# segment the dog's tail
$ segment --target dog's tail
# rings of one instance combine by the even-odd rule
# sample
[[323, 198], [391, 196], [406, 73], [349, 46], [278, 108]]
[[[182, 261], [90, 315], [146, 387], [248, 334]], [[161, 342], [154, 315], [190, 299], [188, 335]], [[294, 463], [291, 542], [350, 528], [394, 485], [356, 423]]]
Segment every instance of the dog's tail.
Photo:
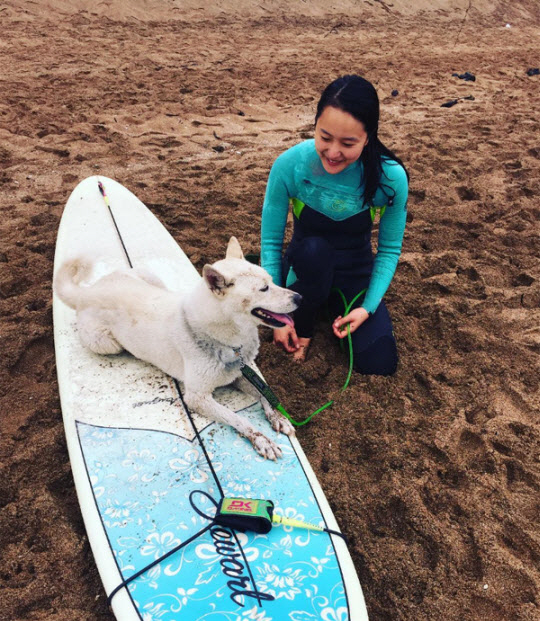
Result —
[[81, 298], [81, 288], [80, 283], [88, 277], [92, 270], [90, 263], [82, 259], [73, 259], [62, 264], [54, 277], [53, 288], [56, 294], [61, 300], [71, 308], [76, 309]]

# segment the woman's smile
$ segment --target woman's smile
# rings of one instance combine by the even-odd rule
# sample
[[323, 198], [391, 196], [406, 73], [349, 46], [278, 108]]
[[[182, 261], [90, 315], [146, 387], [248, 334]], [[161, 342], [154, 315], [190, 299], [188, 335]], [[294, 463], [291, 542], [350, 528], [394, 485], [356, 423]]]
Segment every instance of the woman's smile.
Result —
[[340, 164], [344, 160], [338, 159], [331, 159], [327, 156], [325, 155], [327, 163], [331, 166], [336, 166]]

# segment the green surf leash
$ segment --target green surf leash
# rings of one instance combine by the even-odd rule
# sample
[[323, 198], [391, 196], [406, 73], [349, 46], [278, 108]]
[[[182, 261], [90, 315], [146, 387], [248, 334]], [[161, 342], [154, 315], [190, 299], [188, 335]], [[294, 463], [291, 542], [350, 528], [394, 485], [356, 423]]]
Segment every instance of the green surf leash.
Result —
[[[329, 401], [312, 413], [302, 421], [298, 421], [289, 414], [281, 403], [279, 399], [265, 381], [250, 367], [244, 364], [241, 370], [244, 377], [265, 397], [272, 407], [273, 407], [286, 417], [294, 426], [299, 427], [306, 425], [309, 422], [318, 414], [333, 405], [334, 400]], [[341, 392], [345, 391], [349, 384], [352, 375], [353, 367], [353, 357], [352, 338], [349, 325], [347, 325], [347, 336], [349, 352], [349, 365], [347, 377], [341, 389]], [[350, 311], [355, 302], [366, 292], [366, 288], [356, 295], [349, 304], [340, 288], [333, 289], [339, 294], [345, 307], [344, 313], [345, 317]]]

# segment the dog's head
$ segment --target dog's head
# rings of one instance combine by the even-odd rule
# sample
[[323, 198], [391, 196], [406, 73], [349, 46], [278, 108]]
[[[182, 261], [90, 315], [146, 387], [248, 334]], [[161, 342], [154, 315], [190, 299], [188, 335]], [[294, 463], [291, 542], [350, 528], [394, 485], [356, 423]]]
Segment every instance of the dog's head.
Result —
[[235, 237], [231, 237], [227, 249], [226, 258], [211, 265], [205, 265], [203, 269], [203, 278], [210, 291], [220, 302], [223, 306], [223, 312], [229, 314], [242, 314], [251, 318], [258, 324], [273, 328], [293, 325], [293, 320], [288, 314], [297, 308], [301, 300], [301, 296], [294, 292], [274, 284], [270, 276], [264, 269], [245, 260], [239, 244]]

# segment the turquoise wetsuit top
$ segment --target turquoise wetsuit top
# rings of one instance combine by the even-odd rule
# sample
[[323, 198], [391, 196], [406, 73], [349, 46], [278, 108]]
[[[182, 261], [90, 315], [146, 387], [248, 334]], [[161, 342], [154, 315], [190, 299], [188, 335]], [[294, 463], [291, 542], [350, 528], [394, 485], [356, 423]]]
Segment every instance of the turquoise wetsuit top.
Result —
[[276, 284], [282, 285], [282, 250], [289, 205], [293, 205], [295, 216], [299, 218], [303, 204], [335, 221], [342, 221], [363, 211], [370, 210], [373, 216], [376, 208], [381, 213], [377, 251], [369, 284], [362, 307], [370, 313], [375, 312], [390, 284], [395, 272], [401, 250], [406, 220], [408, 189], [407, 175], [403, 167], [394, 160], [383, 160], [380, 184], [370, 205], [363, 200], [363, 164], [358, 160], [339, 173], [331, 174], [326, 172], [315, 149], [315, 140], [307, 140], [290, 148], [279, 156], [274, 163], [269, 176], [262, 214], [261, 245], [261, 264], [270, 274]]

